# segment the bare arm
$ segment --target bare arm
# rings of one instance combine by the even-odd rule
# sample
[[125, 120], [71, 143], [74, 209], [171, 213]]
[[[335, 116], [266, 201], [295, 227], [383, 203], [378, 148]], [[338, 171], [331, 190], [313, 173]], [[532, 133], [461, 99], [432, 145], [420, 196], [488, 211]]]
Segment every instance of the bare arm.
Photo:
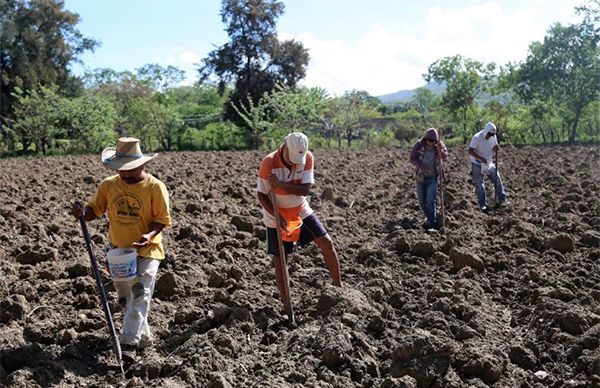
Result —
[[269, 196], [261, 192], [257, 192], [257, 198], [261, 206], [269, 213], [274, 217], [275, 217], [273, 207], [273, 205]]
[[[269, 196], [268, 195], [261, 192], [257, 192], [257, 198], [262, 207], [275, 218], [274, 208], [271, 200]], [[287, 222], [284, 217], [280, 215], [279, 220], [280, 218], [281, 228], [283, 229], [287, 229]]]
[[284, 189], [288, 192], [295, 195], [306, 196], [308, 195], [312, 186], [312, 184], [311, 183], [301, 184], [294, 184], [286, 182], [279, 182], [281, 183], [277, 186]]
[[279, 180], [274, 174], [269, 176], [269, 182], [272, 187], [276, 187], [284, 189], [288, 193], [295, 195], [305, 196], [309, 194], [312, 184], [310, 183], [300, 184], [296, 184], [288, 182], [283, 182]]
[[469, 155], [473, 156], [475, 159], [479, 160], [484, 163], [487, 163], [487, 161], [486, 159], [482, 157], [478, 154], [477, 153], [474, 148], [469, 148]]
[[147, 233], [143, 234], [141, 238], [138, 242], [134, 242], [132, 246], [139, 247], [147, 246], [151, 239], [158, 234], [164, 229], [165, 225], [157, 222], [152, 222], [149, 227], [150, 231]]

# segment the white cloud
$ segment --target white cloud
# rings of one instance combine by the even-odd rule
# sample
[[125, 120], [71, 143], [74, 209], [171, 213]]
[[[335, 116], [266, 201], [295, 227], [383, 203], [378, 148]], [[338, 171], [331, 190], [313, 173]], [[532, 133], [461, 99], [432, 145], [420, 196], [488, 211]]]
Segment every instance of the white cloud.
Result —
[[297, 35], [281, 34], [280, 39], [295, 39], [302, 42], [309, 51], [311, 58], [306, 78], [302, 81], [303, 85], [324, 87], [336, 96], [348, 90], [355, 89], [365, 90], [374, 96], [422, 86], [425, 82], [422, 77], [431, 63], [443, 57], [459, 54], [487, 63], [493, 61], [499, 64], [525, 60], [530, 42], [543, 39], [550, 25], [556, 22], [567, 23], [575, 21], [573, 8], [581, 2], [577, 0], [534, 0], [525, 8], [509, 10], [499, 2], [490, 2], [467, 6], [460, 9], [446, 9], [439, 6], [430, 7], [420, 28], [408, 30], [381, 24], [374, 25], [370, 32], [355, 42], [320, 39], [309, 33]]

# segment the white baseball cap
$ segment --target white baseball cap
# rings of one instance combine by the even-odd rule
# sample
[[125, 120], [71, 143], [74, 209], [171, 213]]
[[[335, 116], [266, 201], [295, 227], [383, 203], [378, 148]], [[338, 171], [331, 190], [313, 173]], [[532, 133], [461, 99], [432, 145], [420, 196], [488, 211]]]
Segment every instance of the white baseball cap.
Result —
[[288, 151], [290, 161], [295, 164], [304, 165], [306, 162], [306, 156], [308, 149], [308, 139], [306, 135], [302, 133], [298, 132], [292, 132], [286, 136], [285, 141]]

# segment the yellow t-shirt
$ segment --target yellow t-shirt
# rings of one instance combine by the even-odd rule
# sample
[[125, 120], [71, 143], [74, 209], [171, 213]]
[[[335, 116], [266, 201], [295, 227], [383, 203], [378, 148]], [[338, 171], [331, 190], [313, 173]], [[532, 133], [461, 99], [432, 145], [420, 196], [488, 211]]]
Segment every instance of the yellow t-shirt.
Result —
[[[132, 247], [132, 243], [140, 240], [142, 235], [148, 232], [152, 222], [160, 223], [171, 227], [168, 193], [165, 184], [148, 173], [143, 181], [133, 184], [127, 184], [117, 175], [107, 178], [101, 182], [95, 194], [87, 205], [92, 208], [98, 217], [107, 212], [109, 223], [109, 239], [113, 245], [119, 248]], [[164, 259], [164, 251], [162, 243], [162, 232], [150, 239], [149, 245], [138, 249], [138, 254], [143, 257], [159, 259]]]

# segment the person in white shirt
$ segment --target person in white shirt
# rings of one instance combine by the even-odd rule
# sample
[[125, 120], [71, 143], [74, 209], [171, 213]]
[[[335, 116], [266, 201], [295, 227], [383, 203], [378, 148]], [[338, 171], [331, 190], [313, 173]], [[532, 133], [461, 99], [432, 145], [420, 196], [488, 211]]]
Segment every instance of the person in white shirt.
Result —
[[497, 206], [501, 206], [506, 204], [507, 196], [500, 174], [497, 172], [496, 167], [493, 162], [493, 154], [500, 148], [496, 137], [497, 131], [496, 127], [492, 122], [488, 122], [483, 129], [475, 134], [472, 138], [469, 144], [469, 151], [471, 166], [471, 173], [474, 182], [477, 199], [480, 210], [486, 212], [488, 209], [483, 179], [483, 175], [487, 175], [494, 184], [498, 201]]

